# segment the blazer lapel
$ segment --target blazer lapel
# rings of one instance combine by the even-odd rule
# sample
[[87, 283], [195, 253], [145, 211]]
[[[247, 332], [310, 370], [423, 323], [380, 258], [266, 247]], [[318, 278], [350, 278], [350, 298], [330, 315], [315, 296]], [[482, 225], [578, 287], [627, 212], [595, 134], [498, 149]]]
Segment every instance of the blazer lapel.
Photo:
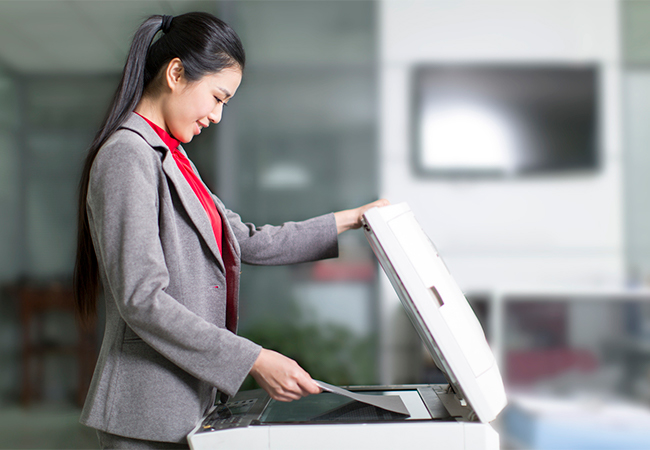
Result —
[[[203, 239], [215, 257], [222, 271], [226, 270], [222, 257], [219, 251], [213, 229], [207, 214], [196, 195], [175, 162], [172, 153], [169, 149], [146, 121], [133, 112], [121, 127], [126, 128], [139, 134], [154, 148], [160, 149], [163, 155], [162, 166], [165, 174], [175, 188], [183, 206]], [[225, 216], [221, 210], [218, 210], [222, 216], [222, 220], [226, 228], [227, 221], [223, 219]], [[232, 234], [232, 230], [228, 229], [229, 239]]]
[[223, 271], [225, 271], [225, 266], [216, 241], [213, 229], [207, 214], [196, 195], [175, 162], [172, 153], [168, 150], [165, 154], [162, 162], [163, 170], [168, 178], [174, 186], [184, 207], [198, 231], [214, 255]]

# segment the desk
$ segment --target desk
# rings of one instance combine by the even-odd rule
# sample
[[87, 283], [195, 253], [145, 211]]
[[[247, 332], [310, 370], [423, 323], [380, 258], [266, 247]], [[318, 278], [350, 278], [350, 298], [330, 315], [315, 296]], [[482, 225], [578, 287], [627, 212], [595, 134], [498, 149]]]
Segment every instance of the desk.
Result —
[[[647, 369], [650, 365], [650, 336], [644, 335], [648, 330], [631, 327], [630, 314], [650, 307], [650, 290], [618, 287], [545, 287], [539, 288], [528, 287], [524, 288], [507, 288], [467, 293], [468, 298], [475, 299], [485, 313], [485, 326], [489, 343], [502, 371], [510, 402], [497, 427], [500, 431], [504, 442], [509, 442], [513, 448], [543, 450], [555, 448], [587, 449], [596, 447], [616, 449], [647, 448], [650, 436], [645, 430], [650, 412], [642, 406], [627, 404], [625, 398], [646, 402], [650, 400], [637, 390], [640, 381], [647, 380]], [[531, 316], [543, 309], [554, 310], [559, 314], [540, 314], [540, 321], [566, 316], [556, 328], [567, 328], [557, 345], [534, 342], [527, 353], [525, 349], [531, 342], [523, 342], [515, 336], [517, 311], [529, 305], [526, 312]], [[613, 428], [606, 406], [629, 405], [615, 411], [625, 411], [630, 417], [626, 427]], [[528, 365], [525, 372], [509, 378], [508, 374], [518, 373], [513, 367], [515, 361]], [[561, 416], [557, 414], [555, 407], [572, 410], [571, 414]], [[582, 338], [570, 329], [580, 322]], [[525, 329], [529, 322], [524, 322], [524, 330], [534, 334], [536, 330]], [[524, 355], [525, 359], [513, 360], [513, 354], [517, 357]], [[516, 391], [521, 387], [526, 396]], [[539, 376], [530, 376], [537, 369]], [[587, 398], [587, 406], [580, 402]], [[601, 405], [596, 412], [593, 405]], [[621, 403], [611, 402], [613, 397]], [[600, 425], [603, 419], [607, 426]]]
[[609, 302], [621, 303], [633, 301], [650, 303], [650, 289], [644, 288], [633, 289], [620, 287], [575, 287], [521, 287], [501, 288], [490, 291], [471, 291], [466, 293], [467, 298], [487, 298], [487, 337], [495, 357], [499, 363], [499, 367], [504, 368], [505, 359], [506, 311], [508, 303], [519, 302]]

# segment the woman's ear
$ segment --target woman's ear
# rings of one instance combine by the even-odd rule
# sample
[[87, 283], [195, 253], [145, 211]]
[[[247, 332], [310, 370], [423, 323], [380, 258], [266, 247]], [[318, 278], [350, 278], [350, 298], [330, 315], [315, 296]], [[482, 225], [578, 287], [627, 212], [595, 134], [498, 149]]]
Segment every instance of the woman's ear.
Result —
[[184, 70], [183, 64], [179, 58], [174, 58], [169, 62], [165, 71], [165, 80], [167, 85], [172, 92], [175, 91], [185, 83]]

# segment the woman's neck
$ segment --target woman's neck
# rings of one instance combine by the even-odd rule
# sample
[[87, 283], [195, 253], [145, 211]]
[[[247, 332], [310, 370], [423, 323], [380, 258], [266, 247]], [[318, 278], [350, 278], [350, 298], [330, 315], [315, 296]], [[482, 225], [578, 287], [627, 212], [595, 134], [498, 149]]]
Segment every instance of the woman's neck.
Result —
[[151, 99], [147, 97], [143, 97], [135, 108], [135, 112], [145, 117], [149, 120], [157, 125], [168, 133], [169, 131], [162, 114], [160, 105], [156, 101]]

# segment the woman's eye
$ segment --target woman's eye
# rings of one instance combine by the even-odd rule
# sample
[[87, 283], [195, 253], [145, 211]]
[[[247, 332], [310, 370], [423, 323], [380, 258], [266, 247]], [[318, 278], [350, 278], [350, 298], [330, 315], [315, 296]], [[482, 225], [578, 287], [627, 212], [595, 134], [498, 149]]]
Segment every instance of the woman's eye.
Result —
[[221, 103], [225, 106], [227, 106], [227, 103], [226, 103], [222, 100], [219, 98], [215, 96], [214, 97], [217, 102], [217, 103]]

